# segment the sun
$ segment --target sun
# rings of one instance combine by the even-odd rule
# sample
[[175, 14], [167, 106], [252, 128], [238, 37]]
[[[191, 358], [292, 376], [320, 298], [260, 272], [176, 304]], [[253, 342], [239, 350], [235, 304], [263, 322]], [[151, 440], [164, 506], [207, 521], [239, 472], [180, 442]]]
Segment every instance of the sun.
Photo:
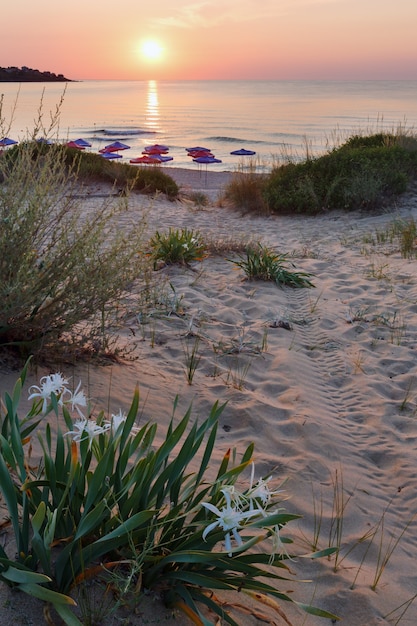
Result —
[[150, 61], [156, 61], [160, 59], [163, 53], [163, 49], [161, 45], [158, 41], [149, 39], [142, 42], [141, 46], [141, 50], [142, 56], [146, 59]]

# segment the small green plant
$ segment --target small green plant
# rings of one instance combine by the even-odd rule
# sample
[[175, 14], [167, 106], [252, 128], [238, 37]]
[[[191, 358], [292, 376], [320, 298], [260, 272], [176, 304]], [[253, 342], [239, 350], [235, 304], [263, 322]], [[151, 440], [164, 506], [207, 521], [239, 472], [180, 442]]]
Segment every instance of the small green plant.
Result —
[[161, 233], [157, 230], [150, 242], [155, 268], [159, 260], [168, 265], [177, 263], [182, 264], [188, 264], [193, 261], [200, 260], [203, 258], [205, 247], [203, 240], [199, 232], [187, 229], [170, 229], [167, 233]]
[[201, 355], [199, 355], [198, 351], [200, 339], [197, 335], [196, 337], [195, 335], [193, 344], [190, 348], [187, 337], [182, 345], [184, 345], [185, 365], [185, 370], [188, 384], [191, 385], [193, 381], [194, 376], [199, 364], [201, 359]]
[[236, 266], [242, 268], [249, 280], [254, 280], [273, 281], [279, 286], [289, 286], [294, 288], [311, 287], [315, 287], [310, 280], [311, 274], [304, 272], [290, 270], [288, 266], [295, 267], [290, 261], [288, 256], [284, 254], [278, 254], [259, 243], [255, 246], [248, 247], [246, 251], [246, 258], [238, 261], [232, 261]]
[[[125, 580], [135, 580], [133, 593], [139, 594], [145, 589], [160, 589], [168, 606], [182, 610], [198, 624], [212, 625], [201, 610], [205, 606], [231, 626], [238, 624], [207, 591], [218, 589], [246, 593], [261, 601], [265, 598], [294, 602], [279, 586], [292, 579], [286, 562], [291, 541], [281, 535], [282, 528], [299, 516], [284, 512], [281, 490], [270, 486], [271, 476], [256, 479], [252, 456], [254, 445], [250, 444], [238, 460], [236, 451], [228, 450], [214, 470], [212, 460], [219, 417], [223, 408], [216, 402], [207, 418], [190, 426], [191, 409], [179, 420], [175, 419], [176, 402], [171, 420], [161, 443], [156, 445], [157, 423], [137, 424], [139, 392], [135, 391], [128, 414], [122, 411], [107, 418], [102, 411], [94, 418], [80, 384], [72, 393], [64, 376], [58, 373], [45, 376], [28, 391], [33, 406], [24, 417], [19, 418], [19, 405], [27, 370], [26, 365], [11, 394], [5, 394], [0, 427], [0, 490], [6, 506], [17, 548], [12, 556], [0, 545], [0, 581], [52, 604], [67, 626], [82, 626], [71, 609], [75, 601], [68, 595], [88, 581], [113, 575], [118, 582], [125, 567]], [[30, 459], [30, 440], [36, 430], [41, 443], [43, 456], [37, 468]], [[320, 609], [303, 604], [302, 608], [312, 614], [330, 618], [335, 617]], [[307, 556], [313, 558], [332, 554], [332, 548]], [[48, 416], [52, 416], [57, 433], [53, 435]], [[243, 474], [251, 468], [250, 477], [245, 480]]]

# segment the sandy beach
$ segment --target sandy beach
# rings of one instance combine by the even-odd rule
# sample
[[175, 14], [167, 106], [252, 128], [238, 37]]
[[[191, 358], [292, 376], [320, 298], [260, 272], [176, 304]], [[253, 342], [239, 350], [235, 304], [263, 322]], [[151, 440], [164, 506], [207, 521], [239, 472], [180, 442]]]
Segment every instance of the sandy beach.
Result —
[[[181, 417], [191, 403], [194, 419], [205, 417], [216, 400], [227, 403], [221, 417], [215, 459], [220, 460], [230, 446], [242, 452], [253, 441], [258, 474], [272, 474], [277, 485], [287, 478], [285, 510], [303, 516], [287, 526], [286, 535], [293, 539], [295, 555], [330, 545], [337, 510], [344, 521], [338, 538], [341, 547], [339, 559], [295, 560], [290, 563], [295, 582], [284, 589], [298, 600], [311, 603], [338, 615], [343, 626], [413, 625], [417, 623], [417, 576], [414, 569], [417, 556], [416, 507], [417, 485], [416, 451], [417, 431], [417, 285], [416, 260], [403, 259], [395, 242], [378, 242], [377, 234], [385, 231], [395, 220], [417, 218], [417, 193], [410, 191], [383, 211], [370, 214], [334, 212], [314, 217], [244, 215], [221, 200], [222, 189], [233, 174], [170, 168], [166, 170], [181, 186], [181, 199], [173, 202], [132, 193], [119, 227], [145, 215], [148, 235], [173, 227], [199, 230], [203, 238], [225, 246], [228, 241], [258, 241], [290, 256], [297, 270], [312, 273], [313, 289], [280, 288], [273, 283], [245, 281], [244, 273], [228, 260], [238, 258], [237, 253], [212, 254], [188, 267], [171, 266], [158, 270], [165, 285], [165, 307], [144, 319], [132, 304], [120, 333], [135, 359], [103, 367], [81, 364], [62, 372], [76, 384], [81, 380], [93, 405], [113, 412], [128, 408], [136, 383], [141, 393], [140, 420], [157, 420], [161, 434], [169, 421], [175, 396], [179, 398], [177, 413]], [[150, 593], [135, 609], [105, 620], [107, 626], [118, 624], [189, 624], [186, 619], [163, 608], [158, 598]], [[0, 585], [0, 625], [44, 623], [41, 605]], [[246, 609], [230, 607], [235, 620], [243, 626], [286, 623], [270, 608], [246, 603]], [[285, 605], [281, 606], [293, 626], [318, 626], [329, 622]], [[200, 361], [190, 385], [186, 376], [186, 349], [193, 346], [197, 337]], [[85, 192], [85, 211], [95, 210], [107, 189], [101, 184]], [[0, 374], [2, 394], [13, 386], [17, 374], [4, 369]], [[197, 206], [190, 196], [197, 190], [209, 198], [207, 206]], [[40, 367], [29, 376], [28, 387], [49, 371]], [[223, 597], [230, 604], [243, 602], [241, 597]], [[0, 539], [7, 545], [7, 531]]]

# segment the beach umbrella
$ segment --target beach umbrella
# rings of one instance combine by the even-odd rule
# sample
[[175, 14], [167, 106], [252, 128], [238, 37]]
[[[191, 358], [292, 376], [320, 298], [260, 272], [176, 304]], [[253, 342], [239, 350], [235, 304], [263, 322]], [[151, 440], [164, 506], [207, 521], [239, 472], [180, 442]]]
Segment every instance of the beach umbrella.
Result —
[[230, 153], [231, 155], [244, 156], [252, 156], [256, 154], [256, 152], [251, 150], [246, 150], [248, 149], [241, 148], [241, 149], [233, 151]]
[[197, 146], [190, 148], [186, 148], [187, 153], [188, 152], [199, 151], [209, 152], [212, 150], [209, 148], [207, 148], [199, 146]]
[[70, 148], [76, 148], [74, 149], [84, 150], [85, 148], [85, 146], [80, 145], [74, 141], [70, 141], [66, 143], [66, 146]]
[[115, 152], [104, 152], [100, 155], [104, 158], [109, 159], [113, 159], [122, 158], [122, 155], [119, 154]]
[[212, 152], [204, 150], [193, 150], [188, 152], [188, 156], [192, 157], [193, 158], [206, 157], [204, 156], [213, 157], [214, 159], [214, 155]]
[[100, 151], [101, 153], [108, 152], [116, 152], [122, 150], [130, 149], [130, 146], [119, 141], [116, 141], [106, 146], [101, 150]]
[[164, 145], [158, 144], [152, 144], [154, 145], [147, 146], [144, 148], [144, 152], [142, 153], [153, 154], [161, 154], [166, 153], [169, 151], [169, 147]]
[[160, 164], [161, 162], [160, 157], [159, 159], [157, 155], [143, 155], [145, 156], [135, 158], [130, 160], [130, 163], [135, 164]]
[[86, 148], [91, 147], [91, 144], [87, 141], [81, 138], [74, 140], [74, 143], [81, 147]]
[[193, 161], [199, 164], [205, 164], [206, 166], [206, 174], [205, 179], [207, 184], [207, 168], [208, 164], [219, 163], [223, 162], [213, 156], [204, 155], [206, 156], [202, 156], [195, 158], [193, 158]]
[[173, 159], [173, 157], [168, 155], [152, 155], [161, 162], [163, 163], [165, 162], [172, 161]]
[[8, 146], [17, 144], [18, 142], [14, 140], [7, 137], [4, 137], [4, 138], [0, 140], [0, 147], [6, 147]]

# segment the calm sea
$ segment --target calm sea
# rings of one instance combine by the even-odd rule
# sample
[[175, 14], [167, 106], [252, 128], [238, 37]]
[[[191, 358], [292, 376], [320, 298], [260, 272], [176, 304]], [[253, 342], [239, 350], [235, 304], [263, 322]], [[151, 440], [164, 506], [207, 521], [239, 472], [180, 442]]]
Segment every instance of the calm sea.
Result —
[[258, 163], [267, 167], [285, 152], [305, 157], [306, 144], [314, 154], [322, 152], [328, 142], [333, 146], [337, 138], [345, 138], [355, 132], [381, 129], [390, 130], [402, 124], [409, 129], [417, 129], [417, 81], [179, 81], [86, 81], [68, 83], [64, 96], [62, 83], [2, 83], [4, 133], [19, 141], [32, 133], [41, 101], [44, 126], [49, 127], [50, 117], [63, 95], [59, 127], [51, 136], [60, 140], [84, 138], [92, 144], [91, 151], [96, 151], [115, 140], [119, 140], [131, 147], [122, 154], [124, 162], [140, 155], [145, 146], [155, 143], [167, 144], [174, 159], [172, 165], [182, 167], [197, 167], [186, 155], [185, 148], [197, 145], [209, 148], [223, 163], [211, 166], [217, 171], [234, 169], [243, 163], [242, 158], [229, 155], [234, 150], [244, 148], [256, 151]]

